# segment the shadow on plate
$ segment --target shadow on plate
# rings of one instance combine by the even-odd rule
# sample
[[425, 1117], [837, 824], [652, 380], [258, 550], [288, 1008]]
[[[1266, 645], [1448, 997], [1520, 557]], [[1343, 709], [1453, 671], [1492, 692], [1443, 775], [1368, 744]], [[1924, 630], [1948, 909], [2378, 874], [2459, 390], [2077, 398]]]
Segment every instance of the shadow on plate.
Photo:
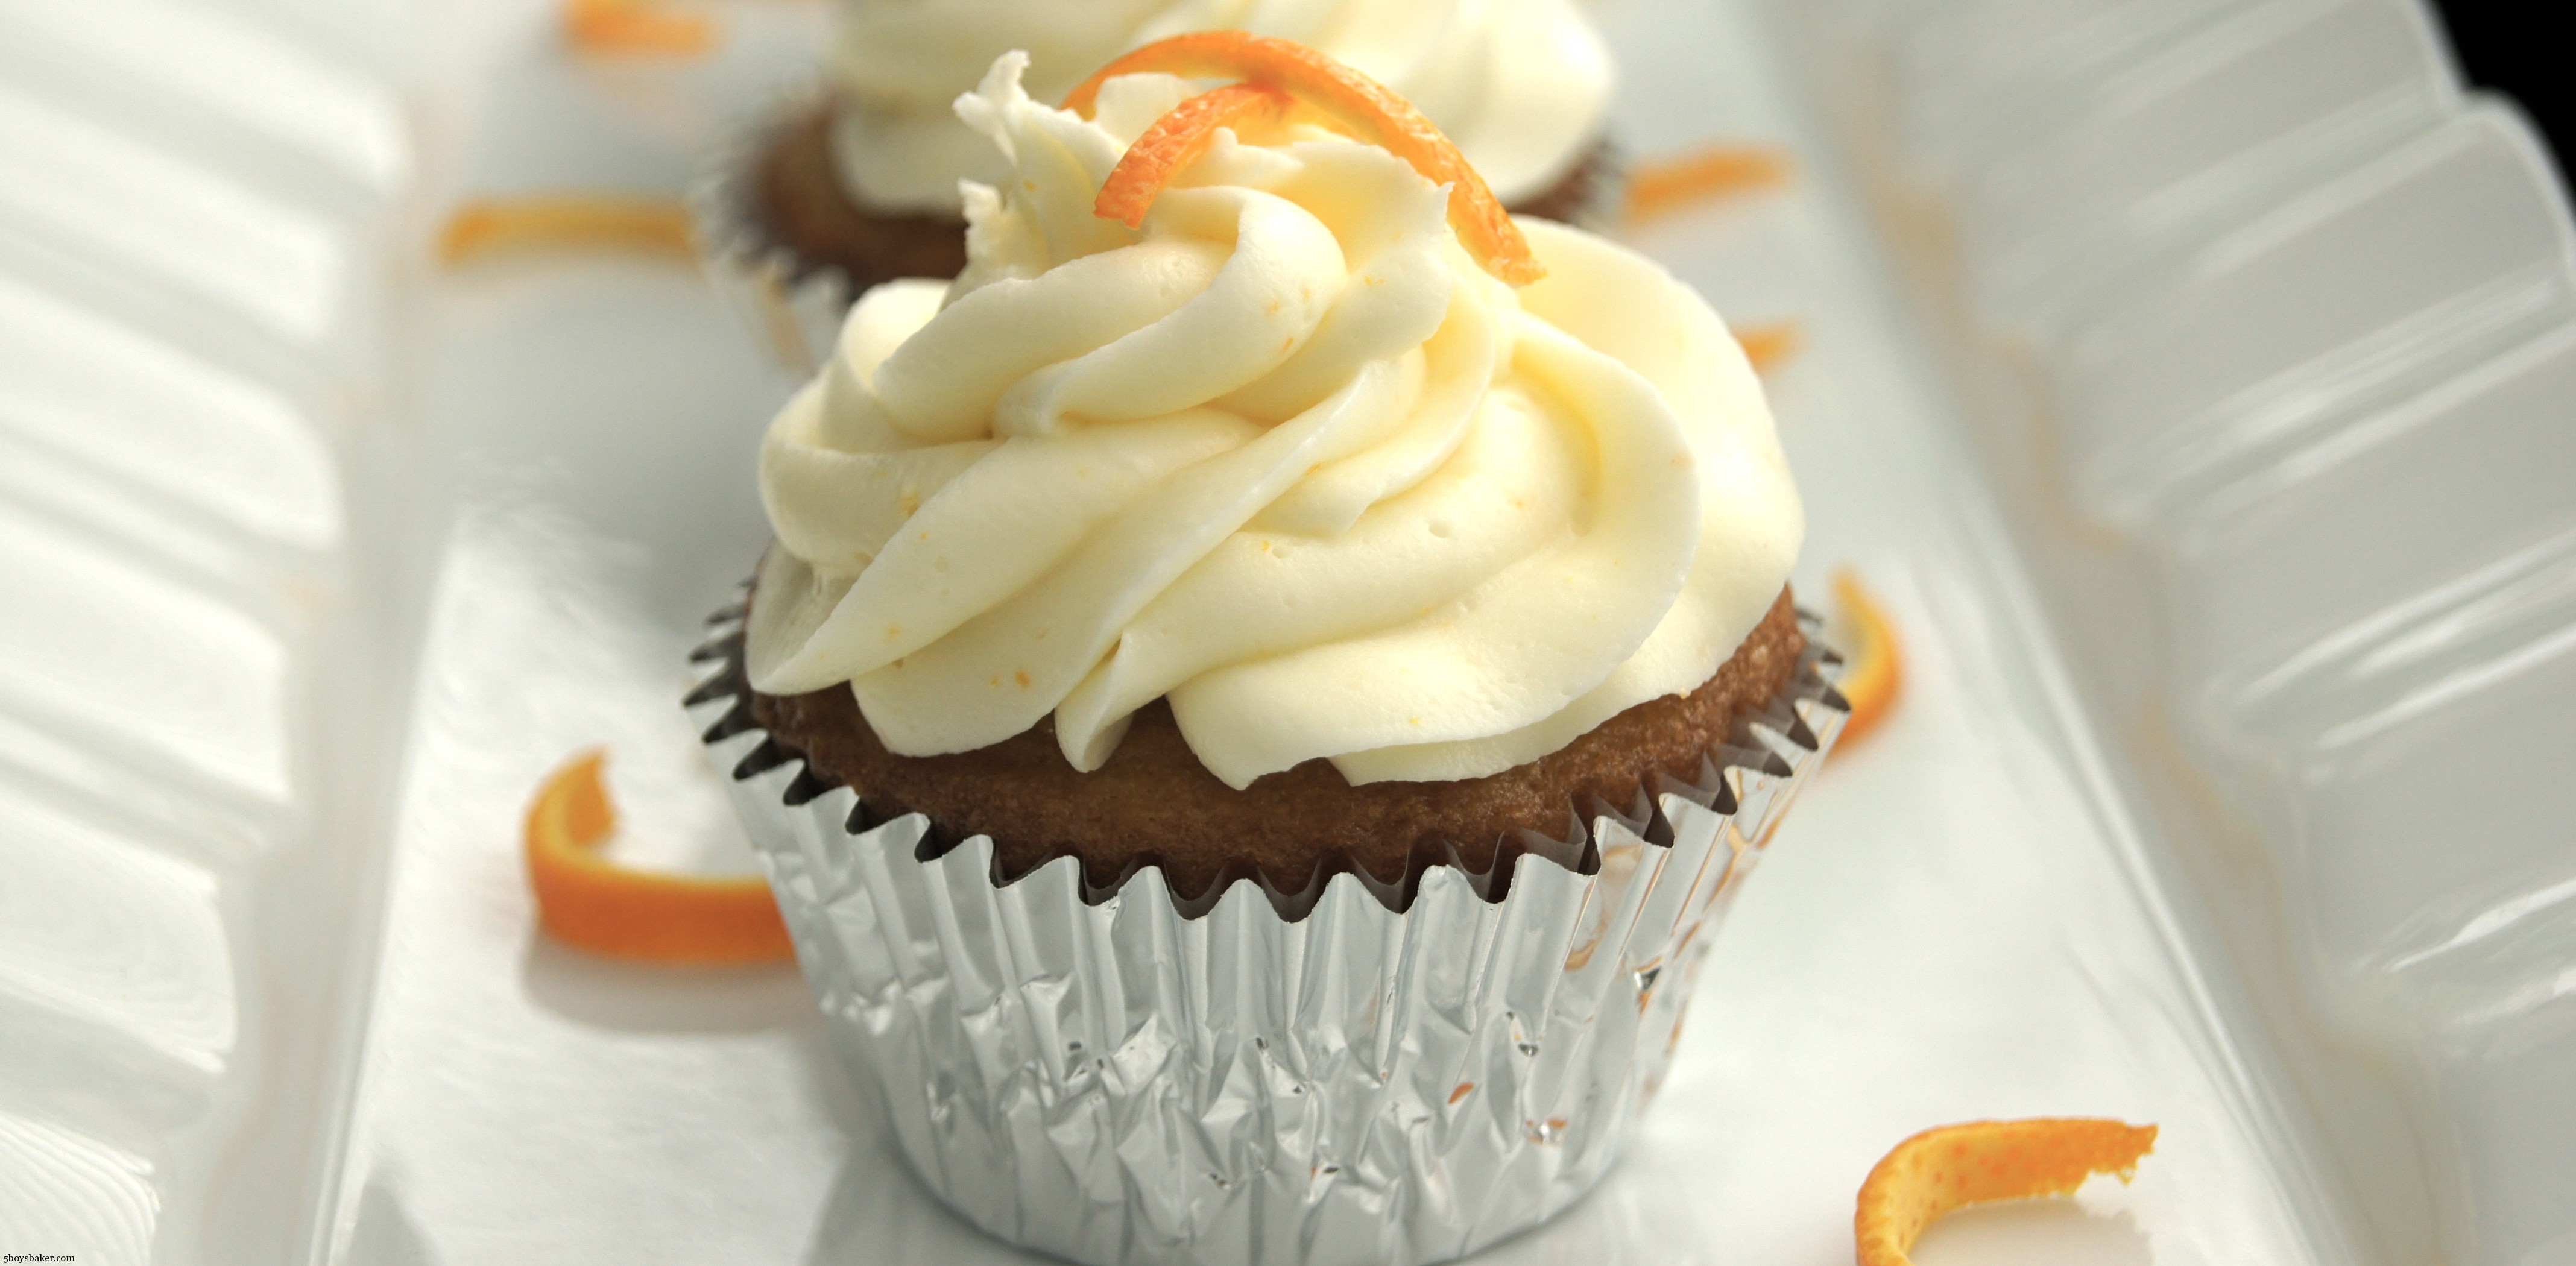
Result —
[[[806, 1266], [907, 1266], [916, 1262], [943, 1266], [1014, 1266], [1057, 1261], [989, 1238], [939, 1202], [913, 1174], [871, 1104], [869, 1128], [853, 1131], [853, 1148], [833, 1186], [805, 1256]], [[1667, 1168], [1630, 1164], [1613, 1172], [1592, 1194], [1549, 1224], [1487, 1249], [1470, 1259], [1473, 1266], [1710, 1266], [1709, 1234], [1690, 1213], [1691, 1197]], [[2102, 1259], [2128, 1266], [2129, 1258]]]
[[371, 1178], [362, 1193], [341, 1260], [351, 1266], [437, 1266], [438, 1261], [427, 1240], [396, 1194], [396, 1185], [380, 1173]]
[[748, 967], [673, 967], [622, 962], [571, 949], [540, 935], [531, 937], [522, 961], [522, 984], [529, 998], [562, 1018], [593, 1027], [629, 1033], [744, 1033], [820, 1025], [820, 1015], [793, 963]]
[[2058, 1266], [2079, 1262], [2091, 1266], [2150, 1266], [2154, 1259], [2148, 1239], [2126, 1211], [2109, 1216], [2093, 1216], [2074, 1200], [2035, 1200], [1968, 1209], [1942, 1218], [1924, 1231], [1912, 1255], [1918, 1266]]

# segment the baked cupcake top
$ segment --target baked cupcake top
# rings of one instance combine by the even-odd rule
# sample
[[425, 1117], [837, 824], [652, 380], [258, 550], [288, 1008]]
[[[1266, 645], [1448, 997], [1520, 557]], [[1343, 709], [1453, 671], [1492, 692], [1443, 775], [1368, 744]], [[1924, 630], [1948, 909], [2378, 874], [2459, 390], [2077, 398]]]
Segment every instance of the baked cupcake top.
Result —
[[774, 420], [761, 453], [761, 493], [778, 540], [763, 562], [748, 637], [751, 684], [774, 696], [848, 683], [870, 728], [892, 753], [920, 757], [982, 748], [1051, 720], [1065, 758], [1080, 770], [1106, 761], [1135, 709], [1164, 697], [1199, 762], [1230, 786], [1325, 757], [1352, 783], [1477, 778], [1545, 756], [1630, 706], [1706, 683], [1778, 599], [1803, 533], [1803, 514], [1756, 378], [1714, 311], [1655, 264], [1596, 237], [1539, 220], [1519, 222], [1547, 275], [1518, 291], [1487, 274], [1449, 226], [1449, 192], [1385, 149], [1299, 122], [1220, 130], [1133, 228], [1093, 213], [1102, 185], [1136, 138], [1196, 90], [1168, 74], [1121, 75], [1102, 86], [1093, 120], [1031, 100], [1014, 52], [956, 110], [1008, 163], [1005, 183], [967, 188], [969, 267], [953, 283], [899, 282], [871, 290], [850, 314], [834, 359]]
[[1009, 170], [985, 139], [960, 124], [950, 105], [1004, 51], [1029, 52], [1028, 87], [1041, 100], [1056, 102], [1085, 74], [1122, 51], [1186, 31], [1237, 28], [1297, 41], [1323, 50], [1405, 95], [1457, 143], [1507, 203], [1517, 203], [1554, 185], [1574, 167], [1602, 129], [1613, 78], [1606, 48], [1575, 0], [843, 0], [828, 68], [841, 104], [833, 126], [833, 155], [844, 189], [858, 204], [891, 214], [957, 210], [961, 177], [999, 186]]

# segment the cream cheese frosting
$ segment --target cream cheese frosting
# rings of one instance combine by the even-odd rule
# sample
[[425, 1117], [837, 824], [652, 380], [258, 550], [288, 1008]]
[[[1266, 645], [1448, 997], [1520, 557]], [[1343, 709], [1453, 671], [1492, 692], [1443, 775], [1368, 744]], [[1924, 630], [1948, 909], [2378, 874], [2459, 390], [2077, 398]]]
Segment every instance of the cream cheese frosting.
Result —
[[846, 685], [889, 750], [915, 756], [979, 749], [1051, 720], [1067, 760], [1087, 771], [1109, 758], [1135, 709], [1164, 697], [1197, 758], [1232, 787], [1322, 757], [1352, 782], [1478, 778], [1541, 757], [1636, 703], [1695, 689], [1714, 675], [1782, 591], [1803, 533], [1803, 513], [1757, 379], [1716, 313], [1657, 265], [1597, 237], [1543, 221], [1520, 221], [1548, 275], [1517, 292], [1481, 271], [1446, 224], [1447, 192], [1386, 151], [1301, 125], [1241, 140], [1228, 130], [1162, 194], [1138, 231], [1092, 214], [1095, 193], [1133, 139], [1194, 87], [1164, 74], [1110, 80], [1090, 121], [1030, 99], [1012, 53], [956, 109], [1008, 162], [1005, 184], [967, 187], [969, 266], [953, 283], [899, 282], [870, 290], [850, 314], [831, 362], [774, 420], [761, 450], [760, 491], [777, 539], [761, 565], [749, 635], [751, 683], [773, 695]]
[[1566, 175], [1599, 133], [1609, 105], [1613, 77], [1606, 48], [1576, 0], [843, 0], [829, 67], [839, 104], [832, 130], [835, 166], [846, 192], [861, 205], [892, 213], [958, 211], [960, 178], [998, 186], [1008, 171], [989, 143], [959, 122], [950, 106], [1002, 52], [1029, 52], [1028, 90], [1045, 102], [1056, 103], [1087, 73], [1128, 49], [1187, 31], [1234, 28], [1305, 43], [1349, 64], [1408, 98], [1452, 138], [1507, 204], [1541, 192]]

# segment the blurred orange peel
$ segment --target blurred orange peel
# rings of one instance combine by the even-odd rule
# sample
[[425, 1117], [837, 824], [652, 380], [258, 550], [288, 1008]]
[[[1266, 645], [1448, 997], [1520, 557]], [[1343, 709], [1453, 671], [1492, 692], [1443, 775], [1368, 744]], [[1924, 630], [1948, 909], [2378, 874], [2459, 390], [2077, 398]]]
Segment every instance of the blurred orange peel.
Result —
[[517, 198], [472, 200], [457, 208], [443, 227], [437, 244], [440, 262], [452, 267], [505, 250], [578, 246], [610, 247], [686, 259], [692, 257], [692, 220], [685, 205], [670, 199], [601, 194], [553, 194]]
[[561, 13], [564, 39], [578, 53], [609, 56], [697, 56], [711, 51], [717, 41], [714, 23], [707, 14], [674, 12], [653, 0], [566, 0]]
[[2090, 1118], [2038, 1118], [1950, 1125], [1923, 1131], [1900, 1143], [1875, 1165], [1859, 1192], [1855, 1224], [1858, 1266], [1911, 1266], [1910, 1251], [1926, 1225], [1951, 1211], [1974, 1204], [2071, 1195], [2094, 1173], [2114, 1174], [2125, 1184], [2158, 1138], [2158, 1126]]
[[1701, 202], [1787, 185], [1794, 167], [1787, 152], [1767, 146], [1713, 145], [1689, 153], [1636, 163], [1627, 174], [1624, 219], [1631, 223], [1653, 219]]
[[1845, 672], [1836, 685], [1852, 709], [1835, 748], [1837, 754], [1848, 750], [1882, 722], [1903, 688], [1903, 659], [1897, 635], [1882, 606], [1849, 567], [1835, 569], [1831, 582], [1840, 618], [1838, 622], [1848, 643], [1842, 649], [1847, 658]]
[[1801, 329], [1796, 321], [1782, 321], [1761, 325], [1749, 325], [1733, 331], [1755, 371], [1765, 375], [1797, 353], [1803, 342]]
[[[1200, 79], [1225, 79], [1282, 94], [1354, 138], [1386, 148], [1435, 183], [1450, 186], [1449, 220], [1468, 250], [1488, 272], [1511, 285], [1526, 285], [1544, 276], [1546, 271], [1492, 190], [1447, 137], [1404, 98], [1335, 59], [1298, 43], [1229, 30], [1183, 34], [1140, 47], [1109, 62], [1065, 97], [1064, 108], [1090, 118], [1102, 84], [1120, 75], [1159, 72]], [[1130, 209], [1149, 206], [1162, 187], [1187, 161], [1173, 156], [1190, 144], [1204, 152], [1204, 134], [1227, 124], [1217, 116], [1249, 117], [1253, 95], [1237, 94], [1211, 105], [1204, 94], [1175, 108], [1132, 147], [1101, 192], [1101, 215], [1123, 219]], [[1186, 111], [1197, 121], [1165, 127], [1165, 121]], [[1138, 159], [1150, 140], [1157, 147]]]
[[525, 856], [542, 927], [559, 941], [603, 955], [666, 964], [711, 965], [770, 963], [793, 958], [793, 946], [766, 880], [756, 875], [714, 878], [640, 870], [609, 861], [598, 850], [617, 830], [617, 816], [601, 775], [607, 753], [598, 747], [581, 753], [545, 779], [525, 818]]

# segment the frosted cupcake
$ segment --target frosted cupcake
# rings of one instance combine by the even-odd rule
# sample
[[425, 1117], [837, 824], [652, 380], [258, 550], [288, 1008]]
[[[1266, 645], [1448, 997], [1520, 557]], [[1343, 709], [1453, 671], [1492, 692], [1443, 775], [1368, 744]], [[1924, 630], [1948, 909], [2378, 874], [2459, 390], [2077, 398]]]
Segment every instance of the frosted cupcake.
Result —
[[1437, 133], [1374, 85], [1307, 52], [1267, 49], [1303, 69], [1198, 94], [1215, 65], [1107, 78], [1090, 116], [1033, 101], [1007, 54], [956, 112], [1007, 164], [1001, 183], [966, 187], [969, 263], [953, 283], [893, 282], [852, 310], [829, 364], [771, 424], [760, 481], [775, 535], [746, 604], [719, 621], [695, 696], [826, 1008], [929, 1188], [995, 1235], [1084, 1262], [1432, 1262], [1544, 1220], [1592, 1185], [1658, 1078], [1714, 916], [1843, 718], [1785, 587], [1803, 518], [1757, 382], [1717, 315], [1656, 265], [1574, 228], [1506, 217]]
[[961, 179], [998, 187], [1010, 173], [988, 141], [960, 122], [951, 106], [1003, 51], [1028, 51], [1027, 90], [1040, 101], [1057, 103], [1081, 77], [1123, 51], [1186, 31], [1237, 28], [1317, 46], [1407, 96], [1454, 140], [1513, 209], [1565, 221], [1586, 218], [1612, 194], [1611, 160], [1600, 140], [1613, 82], [1606, 48], [1575, 0], [1315, 0], [1285, 4], [1230, 0], [841, 0], [822, 96], [787, 108], [725, 164], [701, 211], [716, 224], [720, 260], [737, 273], [767, 269], [782, 305], [799, 285], [827, 295], [804, 302], [837, 321], [840, 306], [875, 283], [906, 277], [952, 278], [965, 264]]

